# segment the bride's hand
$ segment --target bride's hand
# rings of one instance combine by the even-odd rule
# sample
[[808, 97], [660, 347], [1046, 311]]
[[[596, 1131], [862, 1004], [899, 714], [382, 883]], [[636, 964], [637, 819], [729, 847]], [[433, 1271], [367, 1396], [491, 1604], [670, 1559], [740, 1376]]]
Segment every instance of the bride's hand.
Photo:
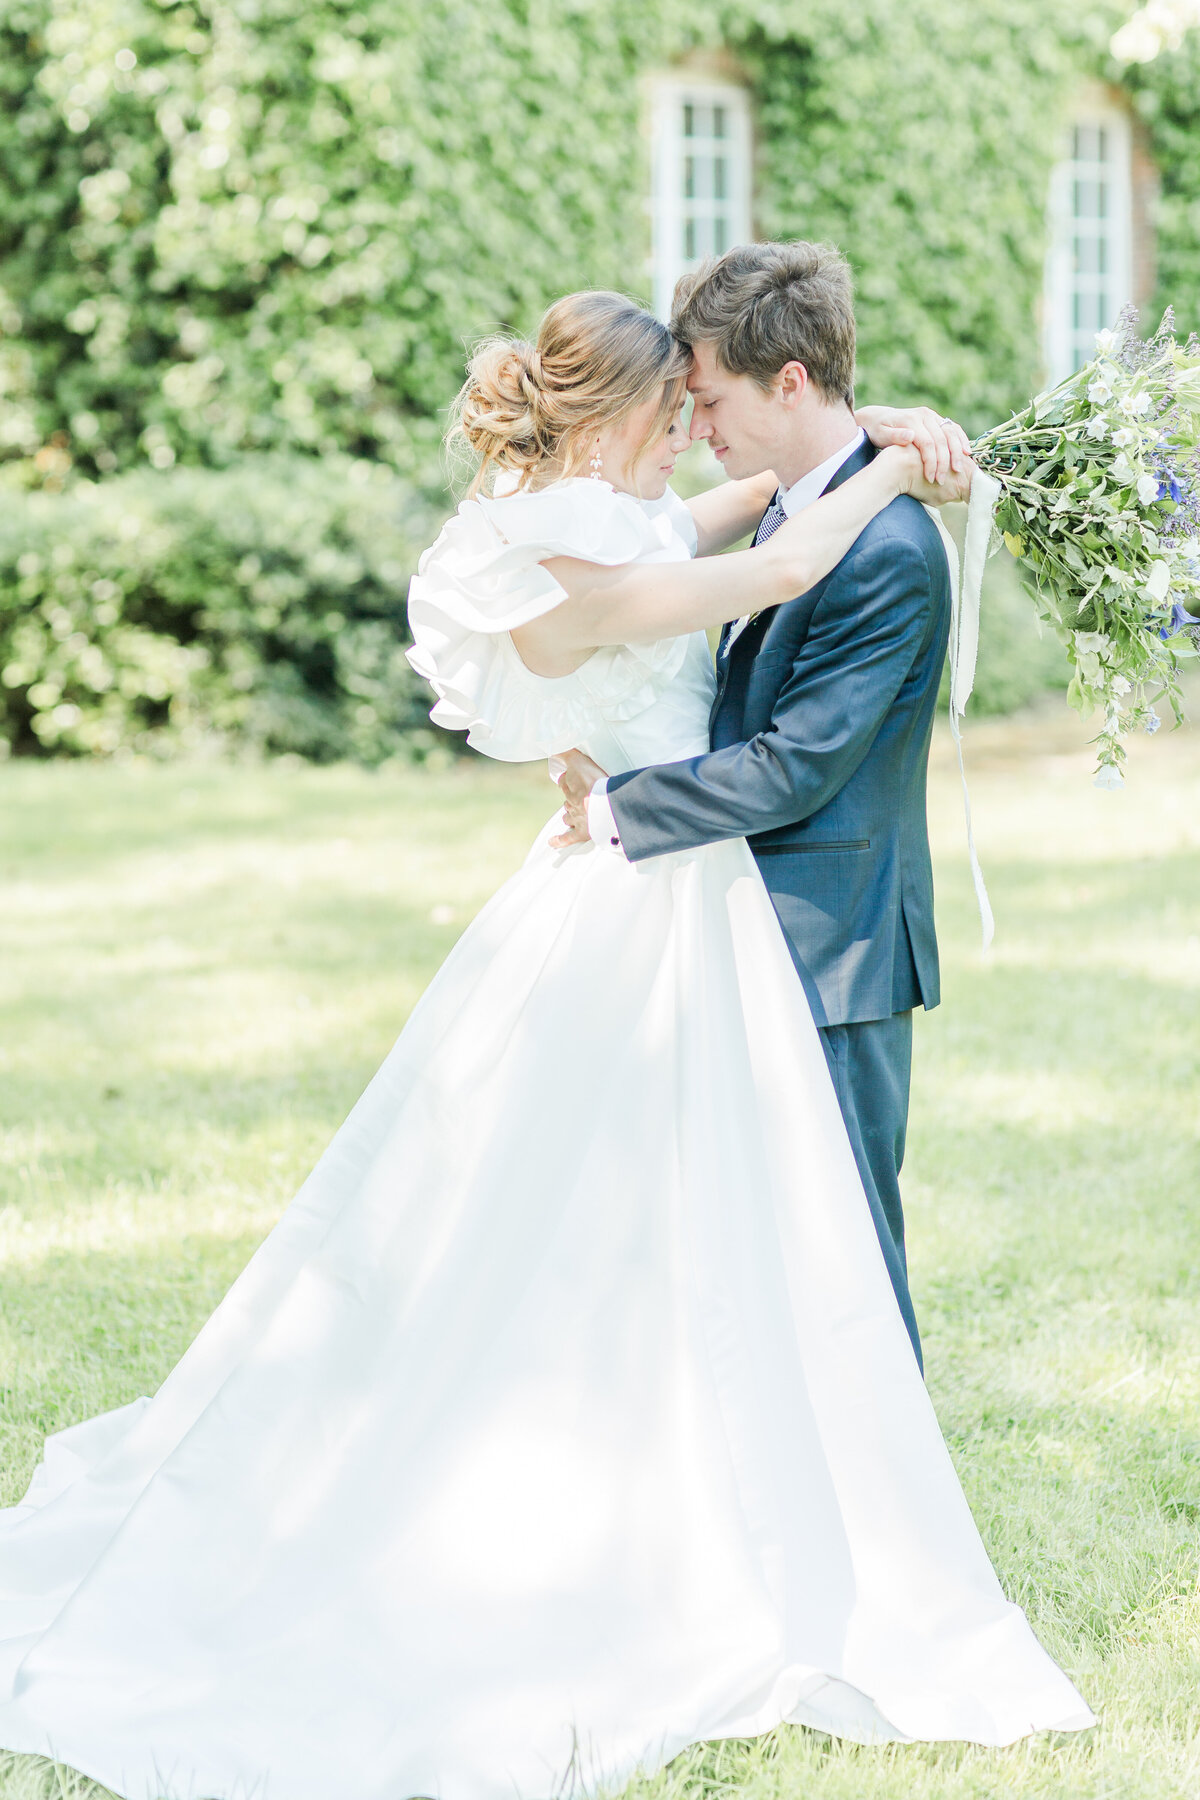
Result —
[[948, 469], [944, 476], [936, 481], [929, 481], [920, 451], [915, 445], [895, 445], [884, 449], [876, 460], [892, 463], [899, 492], [910, 495], [924, 505], [935, 506], [968, 501], [975, 464], [969, 457], [964, 458], [960, 469]]
[[575, 748], [554, 757], [551, 762], [554, 778], [564, 797], [565, 831], [549, 840], [551, 848], [566, 848], [588, 841], [590, 836], [587, 818], [587, 800], [596, 782], [604, 778], [606, 772], [580, 749]]
[[919, 452], [924, 476], [930, 485], [942, 485], [951, 473], [961, 474], [969, 460], [969, 440], [960, 426], [927, 407], [904, 409], [871, 406], [858, 409], [854, 416], [873, 444], [878, 448], [911, 446]]

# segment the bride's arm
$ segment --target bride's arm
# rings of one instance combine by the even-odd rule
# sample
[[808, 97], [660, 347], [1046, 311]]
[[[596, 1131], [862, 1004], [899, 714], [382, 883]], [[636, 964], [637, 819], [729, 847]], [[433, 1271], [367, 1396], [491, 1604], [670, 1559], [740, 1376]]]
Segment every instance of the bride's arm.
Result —
[[882, 451], [870, 464], [785, 524], [761, 547], [702, 562], [601, 566], [572, 558], [549, 558], [544, 566], [566, 591], [567, 599], [546, 614], [511, 633], [519, 653], [532, 672], [552, 676], [568, 673], [597, 647], [658, 639], [713, 627], [794, 598], [835, 568], [873, 517], [903, 492], [934, 505], [966, 497], [970, 477], [951, 478], [942, 489], [925, 483], [916, 449], [895, 447]]
[[[857, 410], [855, 419], [876, 448], [911, 445], [919, 452], [925, 479], [934, 486], [947, 480], [951, 472], [962, 473], [969, 457], [969, 441], [960, 427], [925, 407], [907, 409], [869, 406]], [[743, 480], [724, 482], [688, 501], [698, 535], [697, 556], [715, 555], [754, 530], [779, 486], [774, 473], [769, 471]]]
[[686, 502], [696, 528], [698, 541], [697, 556], [704, 557], [718, 553], [754, 531], [775, 494], [778, 484], [772, 471], [745, 479], [725, 481]]

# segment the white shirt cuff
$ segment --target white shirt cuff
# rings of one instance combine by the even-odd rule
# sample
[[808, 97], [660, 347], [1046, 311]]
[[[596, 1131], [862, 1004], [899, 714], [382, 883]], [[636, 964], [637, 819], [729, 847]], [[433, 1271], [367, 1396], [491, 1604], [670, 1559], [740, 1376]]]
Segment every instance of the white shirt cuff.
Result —
[[607, 796], [607, 779], [601, 779], [594, 784], [587, 799], [587, 817], [589, 833], [593, 842], [611, 849], [619, 855], [625, 855], [610, 802]]

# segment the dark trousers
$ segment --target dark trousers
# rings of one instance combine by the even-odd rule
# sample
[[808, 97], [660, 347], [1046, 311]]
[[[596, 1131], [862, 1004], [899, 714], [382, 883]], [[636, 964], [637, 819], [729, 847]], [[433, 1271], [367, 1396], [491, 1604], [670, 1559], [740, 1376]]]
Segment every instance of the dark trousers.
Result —
[[905, 1147], [911, 1072], [912, 1012], [906, 1011], [880, 1020], [820, 1027], [820, 1034], [842, 1114], [896, 1296], [919, 1366], [923, 1368], [920, 1342], [907, 1279], [903, 1217], [898, 1178]]

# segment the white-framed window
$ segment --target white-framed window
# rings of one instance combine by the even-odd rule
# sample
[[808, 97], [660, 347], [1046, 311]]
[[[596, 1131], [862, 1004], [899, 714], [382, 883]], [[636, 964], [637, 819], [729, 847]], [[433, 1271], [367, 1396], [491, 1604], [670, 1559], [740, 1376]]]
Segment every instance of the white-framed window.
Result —
[[1113, 325], [1120, 310], [1132, 298], [1132, 141], [1129, 119], [1116, 105], [1088, 104], [1070, 125], [1064, 156], [1052, 171], [1045, 292], [1045, 360], [1049, 382], [1061, 380], [1095, 355], [1095, 333]]
[[651, 87], [651, 196], [652, 282], [655, 313], [664, 320], [669, 316], [672, 292], [679, 275], [706, 257], [719, 254], [751, 237], [751, 135], [749, 105], [745, 90], [736, 84], [680, 75], [657, 78]]

